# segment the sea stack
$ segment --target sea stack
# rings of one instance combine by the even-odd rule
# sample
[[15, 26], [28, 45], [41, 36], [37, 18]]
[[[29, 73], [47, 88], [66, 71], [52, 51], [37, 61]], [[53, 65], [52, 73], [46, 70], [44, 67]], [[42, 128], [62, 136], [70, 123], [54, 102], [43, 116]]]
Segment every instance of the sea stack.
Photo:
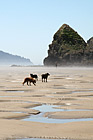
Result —
[[[48, 55], [44, 60], [44, 62], [43, 60], [45, 66], [60, 66], [77, 65], [81, 65], [79, 66], [86, 65], [93, 65], [93, 40], [92, 40], [93, 38], [86, 43], [82, 37], [73, 29], [68, 25], [67, 24], [63, 24], [55, 34], [54, 34], [52, 43], [49, 46]], [[91, 43], [91, 48], [90, 46]]]

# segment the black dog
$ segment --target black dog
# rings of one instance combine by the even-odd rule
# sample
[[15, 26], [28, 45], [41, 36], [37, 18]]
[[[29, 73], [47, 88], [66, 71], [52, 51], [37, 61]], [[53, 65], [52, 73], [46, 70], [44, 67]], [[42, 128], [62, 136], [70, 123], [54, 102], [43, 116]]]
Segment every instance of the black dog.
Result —
[[36, 79], [37, 80], [38, 80], [38, 76], [33, 74], [30, 74], [31, 77]]
[[47, 79], [50, 74], [48, 73], [44, 74], [41, 75], [42, 79], [42, 83], [43, 82], [43, 78], [45, 83], [45, 78], [47, 83]]

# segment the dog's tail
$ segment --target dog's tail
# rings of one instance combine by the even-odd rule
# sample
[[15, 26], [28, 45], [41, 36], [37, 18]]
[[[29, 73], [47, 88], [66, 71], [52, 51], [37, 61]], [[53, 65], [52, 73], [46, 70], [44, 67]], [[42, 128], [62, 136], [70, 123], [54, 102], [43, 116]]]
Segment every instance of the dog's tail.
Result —
[[23, 86], [25, 82], [22, 82]]
[[24, 85], [24, 82], [21, 84]]

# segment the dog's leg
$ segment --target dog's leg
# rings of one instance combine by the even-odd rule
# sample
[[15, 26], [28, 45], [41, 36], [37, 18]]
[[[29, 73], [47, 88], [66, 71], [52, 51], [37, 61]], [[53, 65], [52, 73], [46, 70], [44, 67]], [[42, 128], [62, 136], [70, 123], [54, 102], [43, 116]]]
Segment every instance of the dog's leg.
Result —
[[34, 82], [33, 84], [36, 86], [36, 84]]
[[27, 84], [28, 86], [28, 82], [27, 80]]
[[46, 77], [46, 81], [47, 83], [47, 79]]
[[31, 86], [31, 82], [29, 82], [29, 86]]

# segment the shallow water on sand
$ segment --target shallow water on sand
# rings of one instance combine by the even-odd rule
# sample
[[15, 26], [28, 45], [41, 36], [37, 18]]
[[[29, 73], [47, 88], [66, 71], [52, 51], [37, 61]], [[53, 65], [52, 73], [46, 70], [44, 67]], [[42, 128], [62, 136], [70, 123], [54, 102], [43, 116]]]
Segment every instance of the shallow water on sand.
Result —
[[91, 111], [89, 110], [85, 109], [87, 110], [79, 109], [68, 109], [70, 110], [65, 109], [61, 109], [57, 108], [58, 106], [57, 105], [53, 105], [43, 104], [43, 105], [35, 107], [32, 109], [39, 110], [41, 113], [37, 115], [32, 115], [29, 117], [22, 120], [27, 121], [39, 122], [46, 123], [63, 123], [74, 122], [85, 121], [89, 121], [93, 120], [93, 118], [83, 118], [79, 119], [81, 118], [77, 119], [54, 119], [46, 117], [43, 117], [44, 113], [47, 112], [51, 112], [66, 111], [70, 111], [68, 112], [73, 111]]
[[35, 122], [48, 123], [64, 123], [73, 122], [86, 121], [93, 121], [93, 118], [88, 118], [74, 119], [54, 119], [46, 117], [43, 117], [41, 113], [40, 115], [36, 116], [37, 115], [31, 116], [28, 118], [24, 119], [24, 121], [30, 121]]
[[48, 112], [53, 112], [66, 111], [89, 111], [91, 110], [85, 109], [61, 109], [57, 107], [61, 107], [57, 105], [46, 104], [42, 104], [42, 105], [34, 107], [33, 108], [33, 109], [38, 110], [43, 113]]
[[[46, 139], [34, 138], [27, 138], [25, 139], [15, 139], [18, 140], [56, 140], [54, 139]], [[71, 140], [69, 139], [55, 139], [58, 140]]]

